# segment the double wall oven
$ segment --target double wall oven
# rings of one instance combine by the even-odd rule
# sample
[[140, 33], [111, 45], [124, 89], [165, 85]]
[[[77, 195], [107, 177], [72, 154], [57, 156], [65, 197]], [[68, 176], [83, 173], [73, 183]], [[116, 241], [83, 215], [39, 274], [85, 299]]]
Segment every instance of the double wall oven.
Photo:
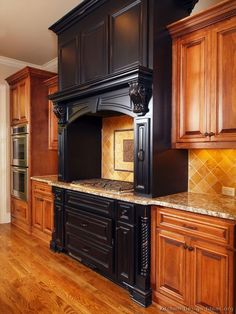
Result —
[[13, 126], [11, 130], [11, 194], [16, 197], [23, 200], [27, 200], [28, 176], [28, 125], [24, 124], [25, 125]]

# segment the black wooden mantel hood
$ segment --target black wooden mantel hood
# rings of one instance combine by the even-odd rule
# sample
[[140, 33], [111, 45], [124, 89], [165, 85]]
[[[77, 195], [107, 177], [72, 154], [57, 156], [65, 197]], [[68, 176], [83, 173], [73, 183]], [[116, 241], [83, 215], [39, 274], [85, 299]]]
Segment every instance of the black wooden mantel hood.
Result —
[[[58, 35], [58, 67], [59, 91], [49, 97], [54, 102], [54, 110], [59, 122], [58, 136], [59, 158], [58, 176], [61, 181], [71, 182], [75, 180], [101, 177], [101, 164], [100, 160], [102, 117], [109, 115], [125, 114], [133, 117], [134, 133], [134, 193], [152, 197], [187, 191], [188, 175], [188, 155], [186, 150], [179, 151], [171, 149], [172, 59], [172, 46], [171, 39], [166, 26], [189, 15], [198, 0], [85, 0], [57, 22], [49, 28]], [[86, 145], [89, 135], [92, 143]]]

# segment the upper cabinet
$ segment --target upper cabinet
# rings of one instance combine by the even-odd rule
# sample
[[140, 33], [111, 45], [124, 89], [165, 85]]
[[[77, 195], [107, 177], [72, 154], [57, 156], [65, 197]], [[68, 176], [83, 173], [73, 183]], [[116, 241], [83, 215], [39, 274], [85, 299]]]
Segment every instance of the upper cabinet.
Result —
[[57, 23], [50, 28], [58, 33], [59, 53], [59, 90], [62, 90], [79, 85], [95, 80], [104, 78], [108, 75], [111, 75], [130, 68], [136, 65], [148, 66], [148, 21], [147, 17], [148, 13], [148, 0], [134, 0], [114, 1], [111, 0], [107, 1], [101, 1], [91, 8], [84, 8], [89, 12], [81, 14], [79, 19], [77, 15], [77, 22], [72, 24], [69, 20], [65, 22], [61, 29], [57, 29]]
[[[58, 122], [56, 117], [53, 111], [53, 102], [50, 100], [48, 100], [48, 147], [51, 150], [57, 150], [58, 146]], [[45, 83], [48, 88], [48, 95], [50, 95], [58, 91], [58, 77], [57, 75], [45, 81]]]
[[201, 13], [173, 24], [168, 27], [173, 39], [173, 83], [172, 138], [173, 146], [177, 148], [232, 148], [236, 147], [236, 61], [236, 0], [226, 1]]
[[19, 81], [10, 87], [10, 92], [11, 112], [11, 125], [13, 125], [21, 123], [27, 123], [28, 121], [30, 104], [29, 103], [29, 81], [27, 78]]

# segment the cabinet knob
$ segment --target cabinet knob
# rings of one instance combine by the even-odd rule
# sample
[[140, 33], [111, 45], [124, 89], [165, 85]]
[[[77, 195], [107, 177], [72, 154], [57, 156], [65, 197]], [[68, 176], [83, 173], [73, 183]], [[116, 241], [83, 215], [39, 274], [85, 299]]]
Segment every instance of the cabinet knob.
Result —
[[84, 228], [88, 226], [89, 225], [85, 223], [81, 223], [80, 226]]
[[194, 249], [194, 247], [190, 247], [192, 246], [188, 247], [189, 252], [190, 251], [193, 251]]
[[183, 247], [185, 250], [189, 248], [188, 247], [186, 243], [183, 245]]
[[209, 137], [211, 137], [215, 135], [215, 133], [214, 132], [210, 132], [209, 135]]
[[209, 134], [210, 133], [206, 132], [204, 134], [205, 137], [209, 136]]

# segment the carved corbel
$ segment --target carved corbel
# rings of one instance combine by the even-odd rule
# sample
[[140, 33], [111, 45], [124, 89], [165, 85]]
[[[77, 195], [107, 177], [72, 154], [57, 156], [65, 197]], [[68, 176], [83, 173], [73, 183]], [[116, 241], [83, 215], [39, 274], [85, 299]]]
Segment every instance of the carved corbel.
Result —
[[137, 114], [138, 115], [145, 115], [149, 110], [148, 106], [152, 95], [152, 90], [149, 86], [145, 86], [144, 84], [137, 82], [132, 82], [130, 83], [129, 84], [129, 94], [131, 101], [133, 105], [133, 112]]
[[64, 105], [58, 104], [54, 104], [54, 106], [53, 111], [56, 116], [58, 119], [58, 123], [62, 125], [66, 124], [66, 107]]
[[187, 10], [189, 14], [191, 13], [194, 7], [199, 0], [175, 0], [177, 4]]

